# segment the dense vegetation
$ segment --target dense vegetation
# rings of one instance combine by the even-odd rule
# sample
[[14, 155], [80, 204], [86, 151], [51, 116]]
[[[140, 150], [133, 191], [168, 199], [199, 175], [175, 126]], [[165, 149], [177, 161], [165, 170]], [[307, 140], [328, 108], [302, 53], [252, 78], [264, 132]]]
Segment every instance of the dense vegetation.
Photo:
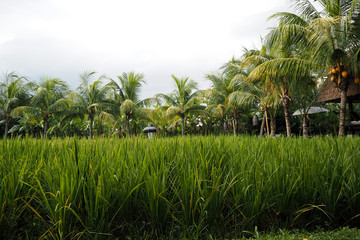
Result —
[[[315, 1], [303, 0], [293, 0], [294, 13], [279, 12], [269, 18], [280, 20], [278, 26], [268, 32], [263, 41], [263, 46], [259, 49], [244, 49], [243, 55], [224, 64], [217, 73], [205, 75], [211, 82], [211, 89], [197, 90], [197, 83], [187, 78], [179, 78], [172, 75], [176, 88], [171, 94], [160, 93], [149, 99], [139, 99], [139, 92], [145, 80], [144, 75], [131, 72], [122, 74], [116, 79], [109, 79], [104, 74], [100, 76], [93, 72], [81, 74], [79, 87], [74, 91], [69, 89], [64, 80], [49, 77], [37, 83], [31, 82], [13, 72], [6, 74], [0, 85], [0, 126], [6, 136], [10, 135], [57, 136], [113, 135], [124, 136], [137, 135], [149, 123], [156, 126], [163, 135], [190, 134], [232, 134], [247, 133], [263, 135], [265, 127], [267, 135], [279, 133], [290, 136], [294, 133], [303, 135], [334, 134], [345, 135], [347, 90], [350, 82], [359, 84], [360, 40], [360, 0]], [[310, 123], [306, 113], [310, 106], [315, 105], [321, 84], [326, 79], [331, 80], [342, 96], [340, 104], [328, 105], [329, 113], [322, 117], [310, 117], [315, 119], [308, 130]], [[255, 114], [263, 119], [260, 129], [251, 125], [251, 120]], [[305, 109], [300, 119], [291, 118], [291, 114], [298, 108]]]
[[119, 139], [115, 138], [102, 138], [94, 140], [71, 138], [49, 140], [29, 138], [1, 140], [0, 145], [0, 203], [1, 207], [0, 224], [0, 239], [22, 238], [69, 239], [73, 238], [94, 239], [110, 239], [130, 237], [155, 239], [159, 237], [171, 238], [216, 236], [229, 237], [252, 236], [255, 226], [261, 231], [277, 228], [300, 228], [312, 230], [319, 226], [327, 229], [346, 225], [359, 227], [360, 199], [360, 163], [358, 159], [360, 152], [360, 138], [323, 138], [301, 139], [220, 136], [214, 137], [185, 137], [148, 139], [140, 138]]
[[[144, 74], [132, 72], [123, 73], [114, 79], [92, 72], [85, 72], [79, 76], [80, 82], [76, 90], [70, 89], [64, 79], [48, 77], [37, 82], [33, 82], [14, 72], [6, 73], [0, 84], [0, 130], [4, 133], [0, 143], [0, 239], [48, 239], [201, 238], [227, 238], [254, 237], [260, 232], [276, 229], [332, 229], [342, 226], [359, 227], [360, 205], [360, 138], [315, 137], [310, 139], [296, 138], [258, 138], [248, 135], [273, 136], [280, 133], [285, 136], [300, 135], [345, 135], [347, 91], [350, 83], [359, 84], [360, 48], [360, 0], [318, 0], [315, 5], [309, 0], [294, 1], [294, 13], [277, 13], [270, 17], [279, 20], [278, 25], [267, 34], [260, 49], [244, 49], [243, 55], [223, 64], [217, 73], [205, 75], [212, 85], [209, 89], [199, 90], [196, 82], [187, 77], [171, 76], [176, 88], [170, 93], [159, 93], [149, 99], [140, 99], [140, 90], [145, 81]], [[341, 95], [340, 104], [320, 105], [329, 109], [328, 113], [309, 117], [306, 113], [310, 106], [319, 105], [316, 100], [324, 80], [331, 81]], [[139, 135], [147, 124], [156, 126], [159, 135], [154, 139], [147, 139]], [[301, 118], [290, 117], [296, 109], [304, 109]], [[338, 231], [352, 236], [358, 231], [346, 229]], [[161, 138], [180, 134], [191, 136]], [[205, 137], [193, 135], [210, 135]]]

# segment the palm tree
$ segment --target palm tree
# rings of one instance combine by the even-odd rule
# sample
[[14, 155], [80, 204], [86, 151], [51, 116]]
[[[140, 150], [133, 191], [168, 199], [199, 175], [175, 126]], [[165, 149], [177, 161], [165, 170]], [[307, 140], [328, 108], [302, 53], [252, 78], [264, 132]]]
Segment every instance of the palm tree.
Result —
[[308, 137], [308, 125], [307, 127], [308, 112], [311, 106], [313, 106], [318, 98], [318, 88], [316, 88], [316, 85], [309, 85], [307, 88], [303, 89], [299, 89], [299, 91], [295, 91], [294, 96], [296, 104], [296, 106], [300, 109], [300, 113], [302, 120], [302, 124], [303, 136], [304, 138]]
[[232, 122], [234, 135], [236, 135], [238, 126], [238, 122], [239, 118], [241, 112], [240, 109], [246, 106], [236, 101], [229, 101], [231, 100], [230, 96], [233, 96], [238, 93], [241, 94], [240, 91], [244, 81], [247, 77], [249, 75], [250, 69], [243, 66], [242, 59], [236, 59], [234, 58], [222, 66], [223, 72], [227, 77], [230, 81], [227, 90], [228, 95], [225, 101], [225, 105], [226, 109], [228, 109], [232, 119]]
[[[275, 87], [270, 81], [266, 84], [260, 79], [254, 80], [250, 82], [246, 81], [249, 75], [257, 66], [274, 58], [268, 51], [268, 46], [263, 45], [261, 49], [262, 50], [254, 49], [249, 50], [245, 48], [242, 56], [242, 60], [237, 63], [232, 65], [233, 68], [243, 69], [242, 74], [238, 74], [233, 77], [237, 80], [237, 90], [228, 97], [231, 104], [254, 106], [259, 107], [264, 113], [264, 117], [261, 125], [260, 134], [258, 135], [262, 136], [264, 127], [267, 122], [268, 114], [270, 114], [270, 136], [274, 136], [276, 131], [276, 110], [279, 103], [279, 97]], [[268, 124], [266, 124], [267, 129], [268, 131]]]
[[181, 121], [181, 134], [184, 135], [185, 119], [186, 114], [194, 112], [204, 111], [205, 107], [200, 104], [202, 100], [200, 96], [201, 91], [197, 91], [197, 83], [192, 80], [189, 80], [189, 77], [183, 78], [178, 78], [173, 75], [171, 75], [176, 85], [176, 89], [171, 93], [167, 95], [165, 94], [157, 94], [156, 97], [164, 100], [168, 106], [167, 113], [171, 116], [176, 116], [180, 117]]
[[[248, 82], [260, 80], [263, 81], [264, 86], [267, 86], [278, 93], [284, 109], [286, 129], [287, 137], [291, 136], [290, 114], [289, 110], [292, 92], [293, 90], [309, 85], [306, 81], [314, 79], [310, 77], [313, 64], [308, 58], [309, 52], [304, 50], [303, 42], [298, 40], [300, 37], [287, 37], [289, 38], [279, 37], [283, 33], [278, 29], [282, 27], [283, 22], [280, 21], [279, 27], [271, 31], [266, 38], [265, 45], [266, 51], [271, 58], [260, 58], [260, 64], [252, 70], [247, 80]], [[289, 36], [293, 33], [289, 29]]]
[[220, 119], [220, 123], [223, 127], [223, 131], [225, 134], [227, 128], [226, 123], [226, 118], [230, 110], [230, 105], [225, 103], [229, 103], [228, 98], [231, 93], [234, 92], [234, 86], [232, 83], [231, 78], [223, 72], [219, 74], [206, 74], [206, 78], [211, 81], [211, 87], [204, 92], [207, 99], [208, 99], [206, 109], [208, 111]]
[[29, 106], [22, 106], [15, 109], [15, 113], [18, 115], [27, 113], [31, 117], [39, 117], [43, 122], [43, 135], [46, 139], [49, 121], [55, 114], [61, 114], [67, 106], [67, 102], [64, 98], [68, 92], [68, 88], [67, 84], [63, 81], [57, 78], [51, 78], [47, 77], [36, 86], [35, 93], [30, 102]]
[[217, 116], [221, 119], [221, 123], [224, 124], [224, 133], [226, 129], [226, 119], [229, 114], [232, 121], [232, 124], [234, 135], [236, 135], [239, 115], [240, 111], [243, 107], [255, 106], [254, 98], [245, 100], [245, 97], [249, 97], [249, 93], [245, 89], [245, 84], [247, 87], [251, 87], [249, 83], [244, 82], [244, 80], [248, 74], [247, 69], [242, 68], [242, 62], [234, 59], [222, 67], [226, 69], [222, 73], [218, 74], [210, 74], [206, 75], [206, 78], [211, 81], [211, 88], [206, 90], [205, 93], [208, 99], [207, 110], [211, 112]]
[[[262, 86], [261, 82], [256, 82], [248, 83], [244, 81], [240, 85], [238, 90], [232, 93], [229, 97], [229, 103], [232, 105], [245, 106], [249, 106], [255, 108], [259, 107], [260, 111], [264, 112], [264, 115], [260, 130], [259, 136], [262, 136], [264, 127], [267, 122], [268, 114], [270, 114], [270, 135], [269, 130], [267, 135], [274, 136], [276, 131], [276, 117], [275, 119], [277, 104], [278, 106], [278, 98], [275, 92], [271, 92], [267, 91], [267, 89]], [[268, 124], [267, 125], [266, 125], [268, 130]]]
[[102, 86], [102, 80], [106, 76], [101, 76], [96, 80], [91, 83], [93, 77], [95, 76], [96, 72], [84, 72], [80, 77], [81, 83], [77, 89], [77, 92], [73, 91], [67, 95], [66, 99], [70, 102], [70, 106], [67, 112], [68, 118], [74, 118], [87, 116], [89, 123], [89, 138], [92, 138], [93, 134], [93, 129], [94, 121], [95, 117], [101, 114], [102, 118], [106, 118], [111, 119], [112, 115], [106, 111], [110, 108], [111, 104], [109, 98], [109, 94], [111, 89], [108, 85]]
[[294, 5], [299, 13], [299, 15], [288, 13], [279, 13], [271, 17], [280, 18], [280, 25], [272, 34], [273, 42], [285, 41], [290, 43], [289, 39], [298, 43], [302, 44], [303, 49], [311, 49], [311, 60], [318, 66], [322, 66], [324, 70], [329, 73], [331, 79], [339, 90], [341, 98], [340, 103], [339, 136], [345, 135], [345, 119], [347, 95], [348, 86], [350, 81], [359, 81], [358, 69], [360, 60], [359, 56], [360, 48], [360, 0], [334, 0], [334, 1], [320, 0], [316, 1], [321, 8], [321, 12], [308, 0], [294, 1]]
[[4, 82], [0, 83], [0, 109], [4, 112], [4, 116], [5, 128], [4, 137], [7, 137], [9, 129], [10, 122], [12, 117], [13, 111], [18, 106], [26, 104], [29, 98], [29, 92], [31, 89], [33, 84], [29, 82], [25, 83], [25, 77], [20, 77], [13, 72], [9, 72], [11, 73], [6, 74], [4, 78]]
[[300, 87], [300, 85], [303, 85], [301, 81], [305, 79], [309, 79], [310, 69], [310, 64], [305, 60], [294, 58], [279, 58], [272, 60], [268, 61], [260, 65], [253, 70], [248, 77], [249, 81], [253, 81], [259, 79], [263, 79], [265, 85], [269, 85], [273, 86], [274, 92], [278, 93], [284, 108], [285, 121], [286, 127], [287, 136], [290, 138], [291, 134], [290, 115], [289, 110], [292, 92], [296, 88]]
[[166, 127], [168, 126], [168, 116], [166, 110], [167, 112], [168, 107], [164, 106], [163, 107], [160, 103], [156, 103], [152, 108], [143, 109], [144, 115], [143, 113], [143, 118], [147, 120], [155, 126], [160, 132], [164, 132], [166, 133], [168, 132]]
[[115, 112], [120, 109], [120, 113], [124, 114], [126, 118], [126, 128], [127, 136], [130, 137], [130, 120], [138, 110], [141, 107], [150, 100], [146, 99], [142, 101], [139, 100], [139, 95], [142, 84], [145, 83], [143, 74], [137, 74], [133, 72], [123, 73], [122, 76], [118, 76], [120, 83], [119, 85], [115, 80], [111, 80], [111, 82], [107, 85], [114, 90], [113, 100], [115, 105]]

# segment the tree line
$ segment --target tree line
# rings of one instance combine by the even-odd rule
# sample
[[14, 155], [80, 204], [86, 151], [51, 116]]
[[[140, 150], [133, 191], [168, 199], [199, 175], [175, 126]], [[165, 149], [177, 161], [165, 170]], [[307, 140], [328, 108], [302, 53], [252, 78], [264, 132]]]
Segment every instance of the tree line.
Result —
[[[80, 75], [80, 83], [76, 90], [70, 90], [66, 82], [60, 79], [47, 77], [36, 84], [13, 72], [6, 74], [0, 86], [0, 123], [4, 130], [4, 136], [28, 134], [36, 136], [66, 136], [79, 135], [83, 136], [108, 135], [129, 136], [140, 133], [145, 126], [152, 124], [164, 135], [195, 133], [204, 133], [230, 134], [247, 133], [273, 135], [280, 132], [290, 137], [296, 128], [291, 115], [296, 108], [304, 109], [301, 118], [301, 133], [307, 137], [309, 118], [306, 113], [306, 109], [315, 104], [322, 84], [326, 80], [331, 81], [341, 94], [340, 104], [328, 106], [339, 115], [336, 119], [329, 113], [326, 120], [327, 128], [335, 128], [339, 136], [345, 135], [347, 93], [350, 81], [359, 84], [360, 46], [360, 0], [318, 0], [315, 6], [311, 0], [293, 1], [295, 13], [281, 12], [272, 15], [269, 19], [277, 19], [279, 24], [262, 39], [261, 49], [244, 49], [242, 56], [224, 63], [215, 74], [207, 74], [206, 78], [211, 82], [211, 88], [204, 90], [199, 90], [196, 82], [187, 77], [180, 78], [171, 75], [176, 88], [170, 93], [160, 93], [149, 99], [140, 99], [139, 93], [145, 81], [144, 74], [132, 72], [124, 73], [115, 79], [110, 79], [104, 75], [100, 76], [94, 72], [85, 72]], [[262, 119], [260, 126], [257, 125], [258, 118]], [[337, 127], [333, 122], [338, 120]]]

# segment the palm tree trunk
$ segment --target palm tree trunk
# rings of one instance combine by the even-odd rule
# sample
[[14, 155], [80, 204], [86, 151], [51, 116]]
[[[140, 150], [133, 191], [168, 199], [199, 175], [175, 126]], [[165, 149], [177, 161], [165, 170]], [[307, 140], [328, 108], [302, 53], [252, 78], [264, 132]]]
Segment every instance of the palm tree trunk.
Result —
[[271, 116], [270, 123], [270, 136], [275, 136], [276, 132], [276, 118], [275, 116]]
[[237, 112], [233, 113], [233, 128], [234, 136], [236, 136], [237, 132], [237, 113], [235, 113]]
[[308, 130], [306, 120], [306, 115], [304, 115], [302, 121], [303, 132], [303, 136], [304, 138], [308, 137]]
[[121, 132], [122, 134], [121, 128], [119, 125], [118, 132], [118, 137], [121, 138]]
[[270, 135], [268, 121], [267, 110], [265, 110], [264, 115], [266, 124], [267, 136], [268, 138]]
[[222, 118], [220, 121], [218, 133], [221, 134], [222, 131], [223, 133], [224, 134], [225, 134], [225, 130], [224, 123], [225, 122]]
[[233, 131], [235, 137], [236, 135], [236, 119], [233, 119]]
[[284, 109], [285, 121], [286, 127], [287, 137], [291, 137], [291, 126], [290, 121], [289, 106], [290, 100], [289, 96], [285, 95], [282, 100], [283, 105]]
[[185, 119], [182, 115], [181, 118], [181, 129], [182, 137], [184, 135], [184, 131]]
[[102, 122], [100, 124], [100, 132], [101, 136], [104, 134], [104, 130]]
[[44, 119], [44, 123], [43, 136], [45, 140], [47, 136], [48, 121], [45, 117]]
[[10, 118], [7, 114], [6, 116], [5, 125], [5, 130], [4, 137], [6, 138], [8, 134], [8, 131], [10, 122]]
[[89, 137], [91, 140], [93, 133], [93, 117], [91, 116], [89, 116], [90, 121], [89, 132]]
[[347, 89], [342, 89], [344, 90], [340, 90], [340, 111], [339, 128], [339, 137], [341, 137], [345, 135], [345, 119], [346, 111], [347, 93]]
[[126, 122], [126, 126], [127, 128], [126, 129], [127, 137], [130, 137], [130, 119], [127, 115]]
[[262, 137], [264, 131], [265, 123], [265, 116], [263, 116], [263, 117], [260, 129], [259, 137]]

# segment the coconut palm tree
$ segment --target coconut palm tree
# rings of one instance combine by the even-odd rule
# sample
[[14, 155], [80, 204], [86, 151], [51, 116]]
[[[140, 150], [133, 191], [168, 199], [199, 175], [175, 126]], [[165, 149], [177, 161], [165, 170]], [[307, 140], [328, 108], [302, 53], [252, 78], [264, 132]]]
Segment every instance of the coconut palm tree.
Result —
[[236, 59], [234, 58], [222, 66], [223, 72], [227, 77], [230, 81], [227, 89], [227, 96], [225, 100], [225, 105], [226, 109], [228, 109], [232, 119], [232, 122], [234, 135], [236, 135], [239, 123], [238, 122], [241, 111], [241, 109], [246, 106], [236, 101], [230, 101], [230, 95], [234, 96], [234, 94], [238, 93], [242, 94], [238, 91], [240, 91], [244, 81], [249, 74], [249, 69], [243, 66], [242, 59]]
[[[280, 18], [279, 28], [272, 32], [272, 42], [295, 42], [302, 45], [303, 49], [311, 49], [311, 54], [308, 54], [312, 61], [318, 66], [322, 66], [325, 71], [329, 73], [329, 78], [333, 81], [335, 86], [339, 89], [341, 98], [340, 103], [339, 136], [345, 135], [345, 121], [347, 90], [350, 81], [359, 82], [359, 73], [358, 69], [360, 61], [359, 55], [360, 49], [360, 0], [336, 0], [332, 1], [324, 0], [318, 0], [316, 6], [308, 0], [297, 1], [293, 0], [294, 5], [299, 15], [291, 13], [277, 13], [271, 18]], [[317, 5], [321, 8], [318, 11]]]
[[225, 133], [227, 128], [226, 121], [227, 116], [230, 110], [230, 105], [225, 103], [229, 103], [228, 98], [231, 93], [234, 92], [234, 85], [232, 84], [231, 77], [227, 76], [224, 72], [217, 74], [206, 74], [206, 78], [211, 81], [211, 88], [207, 89], [204, 93], [207, 100], [208, 98], [206, 109], [209, 112], [217, 118], [220, 119], [220, 123], [223, 127], [223, 132]]
[[[229, 102], [231, 105], [244, 106], [249, 106], [253, 108], [258, 109], [264, 113], [264, 115], [260, 130], [259, 136], [262, 136], [264, 127], [267, 122], [268, 114], [270, 114], [270, 134], [269, 130], [267, 135], [274, 136], [276, 132], [276, 111], [279, 100], [275, 91], [270, 92], [262, 85], [260, 81], [255, 83], [256, 82], [249, 83], [244, 81], [239, 84], [238, 90], [229, 95]], [[268, 124], [267, 125], [266, 125], [268, 130]]]
[[4, 75], [4, 81], [0, 83], [0, 108], [3, 112], [4, 116], [5, 128], [4, 137], [7, 137], [9, 129], [10, 122], [12, 118], [13, 111], [16, 107], [27, 104], [30, 95], [29, 92], [34, 84], [30, 82], [25, 82], [25, 77], [20, 77], [13, 72]]
[[68, 87], [66, 83], [58, 78], [53, 78], [47, 77], [39, 83], [35, 88], [35, 92], [28, 106], [22, 106], [15, 109], [14, 111], [16, 115], [26, 114], [30, 117], [37, 117], [41, 119], [43, 123], [43, 135], [45, 139], [46, 137], [48, 128], [49, 120], [54, 116], [52, 115], [61, 114], [67, 106], [67, 102], [64, 98], [68, 92]]
[[96, 72], [91, 72], [87, 71], [80, 75], [81, 82], [79, 86], [76, 91], [73, 91], [67, 95], [66, 99], [70, 102], [68, 111], [66, 111], [67, 117], [69, 119], [79, 118], [78, 117], [82, 118], [86, 115], [89, 122], [89, 138], [92, 138], [93, 133], [94, 118], [100, 114], [103, 118], [111, 119], [113, 116], [109, 112], [111, 105], [109, 98], [109, 94], [111, 89], [107, 84], [103, 86], [102, 80], [106, 77], [102, 74], [97, 80], [93, 81]]
[[310, 63], [305, 60], [301, 59], [285, 57], [286, 58], [279, 58], [272, 60], [270, 60], [260, 65], [253, 70], [248, 77], [248, 81], [254, 81], [258, 79], [263, 79], [265, 86], [272, 86], [274, 91], [278, 93], [284, 108], [285, 121], [286, 127], [287, 136], [290, 138], [291, 134], [290, 115], [289, 110], [292, 92], [296, 88], [303, 85], [301, 81], [305, 79], [309, 79], [308, 77], [310, 73]]
[[147, 99], [140, 101], [139, 96], [142, 84], [145, 84], [144, 75], [142, 74], [137, 74], [134, 72], [130, 72], [128, 73], [124, 73], [120, 76], [118, 76], [119, 83], [111, 79], [111, 82], [107, 85], [114, 90], [113, 95], [114, 106], [115, 114], [120, 113], [124, 114], [126, 118], [126, 132], [128, 137], [130, 137], [130, 122], [131, 118], [136, 114], [134, 113], [139, 113], [139, 109], [151, 100]]
[[255, 106], [254, 98], [245, 102], [239, 99], [242, 98], [248, 93], [244, 89], [245, 85], [250, 85], [244, 82], [244, 80], [248, 74], [246, 69], [241, 68], [242, 62], [237, 60], [233, 59], [223, 66], [223, 72], [216, 74], [210, 74], [206, 75], [206, 78], [211, 81], [211, 88], [206, 90], [205, 94], [208, 100], [206, 109], [212, 113], [219, 118], [224, 126], [224, 133], [226, 130], [226, 118], [232, 119], [232, 124], [234, 135], [236, 135], [239, 115], [242, 109], [246, 106]]
[[178, 78], [173, 75], [171, 75], [176, 85], [176, 89], [172, 93], [168, 94], [157, 94], [155, 98], [163, 99], [168, 107], [166, 112], [171, 116], [176, 116], [180, 117], [181, 121], [181, 134], [184, 135], [185, 120], [186, 114], [191, 113], [202, 111], [206, 108], [203, 106], [201, 104], [202, 99], [200, 95], [201, 91], [197, 91], [197, 84], [194, 80], [189, 80], [189, 77], [182, 78]]
[[143, 119], [147, 120], [148, 121], [156, 127], [160, 132], [165, 132], [167, 135], [168, 131], [167, 129], [168, 125], [168, 116], [167, 112], [166, 112], [168, 108], [167, 106], [163, 106], [159, 103], [157, 103], [153, 105], [152, 108], [143, 109]]
[[[300, 114], [302, 119], [302, 126], [303, 136], [304, 138], [308, 137], [308, 129], [307, 120], [309, 119], [308, 114], [309, 109], [316, 104], [317, 98], [318, 100], [319, 90], [314, 83], [313, 85], [310, 85], [306, 88], [295, 90], [294, 94], [295, 104], [300, 110]], [[310, 82], [311, 84], [311, 81], [307, 81]]]
[[238, 74], [234, 76], [238, 86], [236, 91], [229, 96], [229, 100], [231, 104], [254, 106], [259, 107], [260, 111], [264, 112], [264, 120], [262, 122], [259, 136], [262, 136], [264, 127], [267, 122], [268, 114], [270, 114], [270, 133], [269, 135], [268, 124], [266, 124], [268, 135], [274, 136], [276, 131], [276, 110], [279, 104], [279, 99], [278, 94], [271, 81], [266, 84], [260, 79], [254, 80], [250, 82], [248, 80], [249, 73], [254, 70], [257, 66], [274, 58], [269, 52], [267, 47], [264, 44], [261, 49], [253, 49], [249, 50], [245, 48], [241, 61], [231, 66], [234, 68], [242, 69], [242, 74]]
[[[285, 38], [278, 37], [283, 33], [277, 28], [269, 33], [265, 40], [265, 48], [267, 55], [272, 57], [260, 57], [258, 62], [260, 63], [252, 70], [247, 80], [248, 82], [261, 80], [266, 87], [278, 93], [284, 110], [287, 137], [291, 136], [290, 114], [289, 110], [292, 92], [295, 89], [306, 86], [308, 80], [314, 80], [311, 78], [313, 63], [308, 58], [309, 52], [304, 50], [304, 46], [302, 41], [298, 40], [300, 37]], [[284, 24], [280, 20], [279, 28]], [[257, 58], [260, 56], [254, 56]]]

